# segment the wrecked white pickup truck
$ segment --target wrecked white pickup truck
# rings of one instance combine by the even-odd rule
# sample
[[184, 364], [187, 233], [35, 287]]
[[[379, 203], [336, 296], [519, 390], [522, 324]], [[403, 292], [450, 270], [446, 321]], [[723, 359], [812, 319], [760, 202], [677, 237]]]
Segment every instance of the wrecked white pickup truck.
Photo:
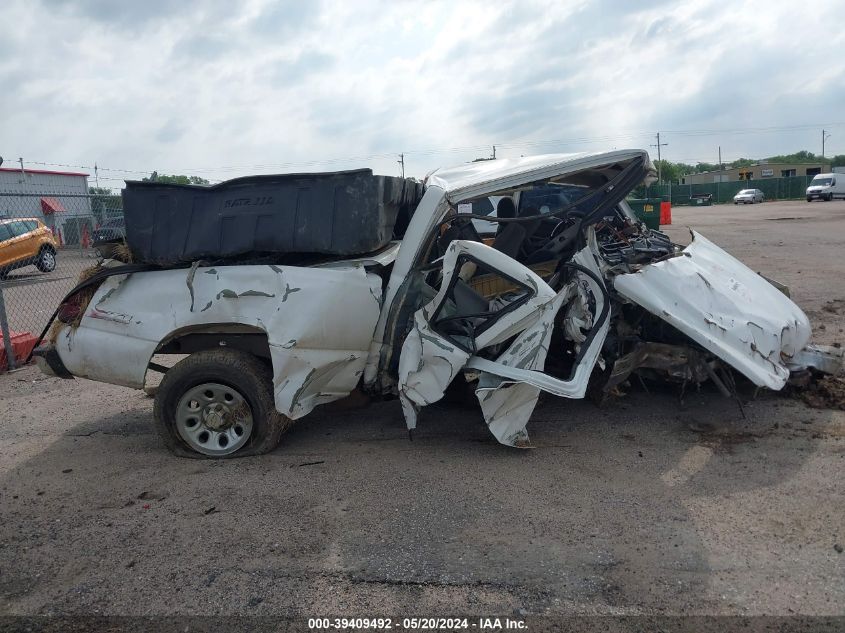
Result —
[[[654, 177], [647, 153], [639, 149], [588, 155], [549, 155], [474, 163], [430, 174], [424, 185], [383, 181], [367, 195], [361, 194], [377, 177], [365, 172], [279, 176], [272, 182], [244, 179], [213, 188], [147, 192], [143, 212], [131, 213], [139, 199], [126, 197], [128, 255], [107, 261], [70, 293], [60, 307], [48, 341], [34, 352], [43, 371], [65, 377], [75, 376], [141, 389], [150, 370], [164, 373], [155, 401], [155, 422], [167, 446], [182, 456], [230, 457], [271, 451], [292, 421], [357, 389], [377, 398], [400, 398], [408, 429], [416, 428], [419, 409], [440, 399], [457, 383], [473, 386], [489, 429], [501, 444], [528, 447], [527, 425], [541, 390], [566, 399], [605, 394], [633, 374], [691, 385], [710, 381], [727, 396], [735, 393], [734, 371], [761, 387], [780, 390], [795, 372], [837, 371], [843, 362], [839, 351], [809, 345], [811, 330], [807, 317], [781, 290], [700, 235], [685, 249], [637, 221], [624, 199], [635, 186]], [[495, 236], [479, 237], [472, 220], [492, 220], [473, 210], [496, 199]], [[320, 195], [301, 179], [341, 178]], [[169, 369], [152, 361], [156, 354], [188, 355]], [[207, 217], [202, 215], [201, 194], [214, 195]], [[374, 221], [367, 199], [383, 213]]]

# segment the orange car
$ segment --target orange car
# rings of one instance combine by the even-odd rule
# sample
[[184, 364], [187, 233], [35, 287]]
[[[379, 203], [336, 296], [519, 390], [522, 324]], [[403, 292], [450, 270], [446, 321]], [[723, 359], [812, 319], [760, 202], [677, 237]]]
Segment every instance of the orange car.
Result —
[[33, 265], [43, 272], [49, 272], [54, 270], [56, 266], [57, 243], [52, 233], [40, 220], [32, 218], [14, 218], [10, 219], [0, 219], [0, 278], [5, 277], [8, 272], [14, 269], [29, 265]]

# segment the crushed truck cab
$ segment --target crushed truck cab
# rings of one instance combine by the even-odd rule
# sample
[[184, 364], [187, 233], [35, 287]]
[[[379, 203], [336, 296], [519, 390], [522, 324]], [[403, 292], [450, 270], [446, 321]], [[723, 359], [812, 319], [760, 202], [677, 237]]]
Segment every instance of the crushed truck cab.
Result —
[[[480, 162], [432, 173], [423, 184], [368, 180], [360, 171], [329, 175], [334, 193], [324, 196], [319, 175], [300, 175], [318, 183], [314, 200], [335, 205], [331, 213], [312, 212], [332, 224], [326, 230], [346, 239], [324, 239], [309, 217], [290, 179], [243, 183], [210, 191], [175, 193], [162, 222], [181, 227], [180, 200], [206, 200], [210, 210], [224, 214], [218, 225], [240, 220], [230, 201], [237, 198], [244, 214], [236, 248], [222, 240], [219, 252], [214, 252], [215, 234], [206, 231], [182, 240], [156, 241], [156, 225], [141, 204], [138, 219], [127, 216], [127, 239], [132, 258], [106, 262], [62, 302], [49, 341], [35, 352], [46, 372], [143, 389], [150, 371], [164, 372], [155, 407], [156, 424], [166, 443], [180, 455], [226, 457], [271, 451], [291, 421], [358, 389], [375, 398], [399, 398], [408, 429], [416, 428], [420, 409], [441, 399], [456, 381], [471, 384], [491, 434], [502, 444], [518, 447], [531, 445], [527, 427], [541, 391], [564, 398], [603, 397], [632, 375], [687, 384], [711, 382], [726, 395], [736, 395], [735, 372], [761, 387], [779, 390], [797, 373], [840, 370], [841, 350], [811, 346], [809, 319], [779, 288], [697, 233], [685, 249], [639, 222], [624, 200], [634, 187], [654, 176], [647, 153], [641, 150], [622, 150], [598, 154], [551, 155]], [[337, 233], [346, 212], [370, 223], [378, 236]], [[260, 223], [308, 236], [305, 241], [261, 234]], [[170, 368], [153, 361], [156, 354], [189, 355]], [[366, 203], [378, 206], [377, 223], [367, 216]], [[479, 222], [496, 230], [487, 236], [477, 233]], [[256, 211], [252, 199], [276, 210]], [[370, 252], [355, 252], [354, 244], [366, 244]]]

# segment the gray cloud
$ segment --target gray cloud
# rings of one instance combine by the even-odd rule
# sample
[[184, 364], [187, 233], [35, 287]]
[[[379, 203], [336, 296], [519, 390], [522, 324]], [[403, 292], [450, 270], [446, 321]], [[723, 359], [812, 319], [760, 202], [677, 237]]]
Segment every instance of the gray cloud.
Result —
[[[739, 48], [718, 53], [699, 75], [696, 89], [677, 95], [668, 103], [664, 104], [657, 100], [656, 107], [649, 120], [655, 129], [701, 129], [703, 122], [708, 122], [708, 127], [733, 128], [766, 126], [773, 115], [783, 120], [794, 112], [785, 106], [783, 96], [785, 91], [800, 89], [800, 84], [790, 84], [793, 80], [781, 81], [800, 73], [804, 62], [788, 50], [770, 50], [761, 56], [751, 56], [744, 45]], [[801, 91], [801, 99], [806, 105], [823, 96]], [[800, 121], [808, 121], [802, 113]], [[840, 93], [844, 89], [840, 83]]]
[[526, 86], [499, 96], [487, 94], [479, 95], [463, 110], [473, 127], [492, 139], [504, 139], [522, 137], [538, 131], [552, 123], [568, 123], [576, 112], [573, 102], [573, 96], [569, 90], [541, 87]]
[[270, 38], [288, 38], [296, 35], [298, 30], [314, 22], [320, 14], [321, 6], [320, 2], [316, 0], [302, 1], [298, 0], [276, 0], [269, 3], [261, 13], [252, 22], [251, 31], [261, 34]]
[[[2, 153], [42, 161], [157, 171], [194, 173], [215, 179], [249, 172], [252, 166], [296, 162], [313, 165], [326, 158], [389, 154], [372, 162], [395, 174], [395, 154], [404, 150], [413, 173], [475, 157], [475, 150], [461, 152], [453, 148], [504, 144], [503, 155], [545, 150], [553, 145], [518, 146], [521, 141], [603, 138], [563, 149], [596, 149], [653, 142], [647, 138], [658, 130], [747, 128], [838, 121], [845, 96], [845, 34], [830, 28], [823, 11], [805, 13], [795, 21], [794, 8], [761, 0], [749, 0], [744, 10], [755, 19], [738, 20], [735, 8], [717, 0], [686, 3], [675, 0], [600, 0], [562, 3], [551, 0], [523, 2], [434, 2], [249, 0], [238, 4], [216, 0], [199, 2], [83, 0], [6, 0], [0, 31], [0, 82], [3, 86]], [[745, 155], [818, 149], [815, 130], [806, 134], [739, 133], [732, 138], [669, 135], [668, 157], [709, 159], [719, 142]], [[835, 129], [828, 150], [845, 154], [845, 125]], [[31, 32], [49, 45], [32, 45]], [[246, 170], [212, 168], [235, 165]]]
[[262, 80], [268, 81], [270, 86], [277, 89], [283, 89], [310, 77], [317, 78], [321, 73], [335, 64], [337, 60], [334, 56], [321, 51], [308, 50], [302, 52], [293, 59], [281, 59], [267, 64], [260, 76]]
[[[308, 109], [311, 114], [315, 129], [322, 135], [333, 137], [344, 135], [353, 135], [371, 127], [372, 121], [375, 117], [374, 113], [362, 102], [353, 98], [348, 98], [341, 101], [332, 97], [313, 99], [309, 104]], [[352, 154], [361, 154], [360, 149]]]
[[76, 0], [72, 2], [67, 2], [63, 0], [42, 0], [48, 11], [74, 15], [95, 22], [110, 25], [140, 27], [152, 22], [173, 18], [181, 14], [189, 13], [191, 9], [191, 3], [176, 2], [169, 0], [148, 0], [124, 2], [109, 0]]
[[644, 33], [644, 37], [649, 39], [654, 38], [671, 36], [677, 21], [670, 17], [661, 17], [652, 22]]
[[229, 39], [216, 35], [196, 34], [180, 40], [176, 43], [173, 49], [173, 54], [176, 59], [183, 61], [192, 62], [198, 60], [204, 62], [216, 60], [221, 55], [233, 49], [237, 45]]
[[550, 30], [555, 29], [561, 37], [575, 42], [588, 40], [601, 37], [612, 37], [631, 28], [633, 18], [637, 15], [673, 4], [671, 0], [641, 0], [634, 2], [627, 0], [595, 0], [595, 1], [583, 3], [579, 9], [563, 20], [557, 23], [552, 22]]
[[159, 128], [159, 129], [155, 136], [155, 139], [163, 143], [171, 143], [177, 141], [185, 135], [186, 127], [181, 122], [175, 119], [171, 119]]

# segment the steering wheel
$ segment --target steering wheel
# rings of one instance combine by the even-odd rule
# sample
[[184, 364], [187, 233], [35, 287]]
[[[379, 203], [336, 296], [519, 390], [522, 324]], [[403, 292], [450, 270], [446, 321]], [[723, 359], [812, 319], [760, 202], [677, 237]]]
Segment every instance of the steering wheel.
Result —
[[531, 234], [524, 239], [520, 247], [519, 258], [522, 261], [529, 259], [533, 254], [542, 250], [553, 241], [555, 237], [569, 225], [566, 219], [562, 219], [557, 217], [540, 217], [538, 226]]

